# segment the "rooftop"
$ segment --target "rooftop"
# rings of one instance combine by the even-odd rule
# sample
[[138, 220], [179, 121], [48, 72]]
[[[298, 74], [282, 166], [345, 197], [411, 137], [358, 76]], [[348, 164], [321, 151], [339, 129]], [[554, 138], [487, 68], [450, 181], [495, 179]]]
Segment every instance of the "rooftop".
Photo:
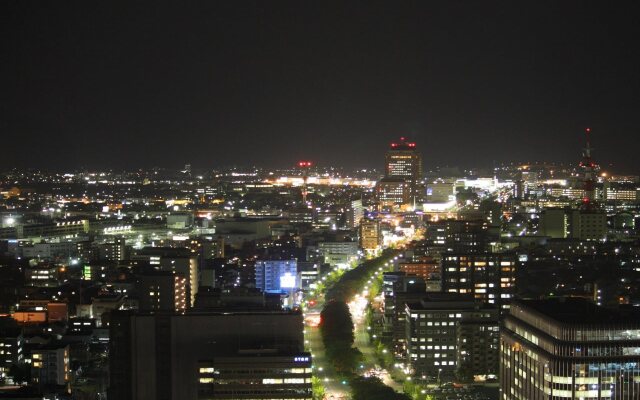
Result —
[[559, 322], [570, 324], [640, 324], [640, 308], [636, 307], [622, 307], [615, 309], [611, 309], [598, 306], [591, 302], [583, 298], [561, 297], [542, 300], [519, 300], [517, 303], [538, 313], [549, 317]]

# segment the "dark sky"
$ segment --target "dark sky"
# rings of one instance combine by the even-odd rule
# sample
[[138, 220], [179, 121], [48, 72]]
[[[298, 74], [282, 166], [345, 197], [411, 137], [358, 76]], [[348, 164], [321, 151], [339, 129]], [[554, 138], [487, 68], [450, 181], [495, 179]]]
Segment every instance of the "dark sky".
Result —
[[287, 166], [304, 157], [325, 165], [381, 167], [387, 142], [403, 134], [417, 141], [427, 168], [437, 165], [490, 166], [493, 162], [543, 160], [573, 162], [578, 160], [584, 127], [593, 127], [596, 159], [605, 165], [613, 163], [619, 171], [640, 172], [637, 161], [640, 142], [640, 15], [634, 1], [338, 1], [261, 1], [145, 2], [1, 0], [0, 6], [0, 166], [71, 168], [80, 166], [126, 168], [182, 165], [190, 161], [196, 168], [234, 164]]

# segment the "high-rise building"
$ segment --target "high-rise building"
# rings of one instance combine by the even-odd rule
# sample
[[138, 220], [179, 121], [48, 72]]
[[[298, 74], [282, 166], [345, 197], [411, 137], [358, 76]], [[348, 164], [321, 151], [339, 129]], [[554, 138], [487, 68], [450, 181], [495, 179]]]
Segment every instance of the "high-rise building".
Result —
[[359, 200], [354, 200], [349, 202], [348, 206], [345, 213], [346, 217], [346, 224], [347, 228], [353, 229], [357, 227], [362, 219], [364, 215], [364, 210], [362, 200], [358, 199]]
[[136, 278], [136, 289], [139, 301], [139, 310], [145, 312], [162, 311], [181, 312], [185, 312], [187, 308], [187, 289], [186, 278], [181, 274], [169, 271], [150, 271], [140, 274]]
[[182, 400], [217, 399], [312, 399], [311, 380], [311, 355], [304, 351], [303, 318], [300, 312], [256, 311], [230, 311], [178, 314], [164, 313], [142, 314], [121, 311], [113, 314], [110, 326], [110, 381], [109, 398], [121, 400]]
[[393, 210], [401, 206], [411, 204], [412, 192], [411, 185], [402, 178], [383, 178], [376, 184], [376, 192], [380, 210]]
[[132, 256], [133, 261], [139, 263], [146, 263], [156, 270], [174, 272], [187, 278], [188, 304], [189, 307], [193, 306], [199, 286], [200, 278], [198, 267], [198, 256], [186, 248], [150, 247], [145, 247]]
[[387, 152], [385, 158], [385, 179], [400, 179], [407, 183], [409, 187], [409, 204], [414, 204], [420, 200], [421, 194], [420, 188], [422, 176], [422, 155], [417, 151], [415, 142], [409, 142], [402, 136], [399, 143], [391, 143], [391, 147]]
[[382, 244], [382, 236], [380, 226], [380, 222], [376, 220], [363, 220], [360, 225], [360, 246], [366, 251], [370, 252], [374, 252], [378, 250]]
[[405, 310], [406, 326], [406, 360], [412, 372], [417, 375], [427, 374], [433, 376], [439, 375], [446, 376], [456, 376], [461, 379], [471, 379], [476, 375], [498, 375], [499, 310], [495, 307], [489, 306], [469, 295], [446, 293], [430, 293], [421, 301], [406, 304]]
[[508, 309], [511, 300], [515, 292], [516, 268], [516, 255], [511, 253], [487, 253], [483, 254], [467, 253], [444, 253], [442, 263], [442, 288], [444, 292], [470, 294], [475, 298], [489, 304], [496, 305], [502, 310]]
[[503, 322], [500, 335], [500, 364], [501, 400], [575, 399], [640, 399], [640, 313], [634, 308], [613, 310], [599, 307], [584, 299], [574, 298], [555, 298], [546, 300], [519, 300], [513, 303], [509, 313]]

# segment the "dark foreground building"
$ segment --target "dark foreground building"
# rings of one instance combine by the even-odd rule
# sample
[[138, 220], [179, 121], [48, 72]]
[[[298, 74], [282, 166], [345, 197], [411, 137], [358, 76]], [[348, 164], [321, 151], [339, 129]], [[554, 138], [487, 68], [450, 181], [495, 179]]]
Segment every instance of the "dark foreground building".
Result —
[[298, 312], [208, 312], [188, 314], [137, 314], [129, 312], [115, 312], [110, 325], [110, 384], [109, 399], [128, 400], [265, 399], [311, 399], [311, 355], [304, 352], [303, 325], [302, 315]]
[[537, 400], [542, 399], [572, 399], [581, 400], [604, 399], [640, 399], [640, 312], [634, 309], [611, 310], [596, 306], [586, 300], [573, 298], [545, 300], [525, 300], [512, 303], [509, 315], [505, 319], [501, 334], [501, 399]]

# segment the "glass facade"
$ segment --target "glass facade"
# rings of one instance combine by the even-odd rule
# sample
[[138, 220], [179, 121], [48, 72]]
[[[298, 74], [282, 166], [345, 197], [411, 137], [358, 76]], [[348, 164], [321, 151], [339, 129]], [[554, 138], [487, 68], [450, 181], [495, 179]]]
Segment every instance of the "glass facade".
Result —
[[584, 316], [584, 321], [561, 318], [561, 314], [554, 314], [556, 307], [567, 308], [566, 304], [548, 301], [549, 312], [545, 313], [544, 309], [528, 306], [528, 302], [537, 306], [543, 301], [523, 301], [512, 304], [510, 314], [505, 320], [501, 335], [500, 351], [501, 365], [501, 399], [578, 399], [582, 400], [603, 399], [640, 399], [640, 324], [634, 315], [625, 320], [608, 318], [605, 314], [602, 320], [599, 315], [595, 316], [581, 305], [587, 300], [571, 300], [569, 306], [576, 306], [574, 318]]

